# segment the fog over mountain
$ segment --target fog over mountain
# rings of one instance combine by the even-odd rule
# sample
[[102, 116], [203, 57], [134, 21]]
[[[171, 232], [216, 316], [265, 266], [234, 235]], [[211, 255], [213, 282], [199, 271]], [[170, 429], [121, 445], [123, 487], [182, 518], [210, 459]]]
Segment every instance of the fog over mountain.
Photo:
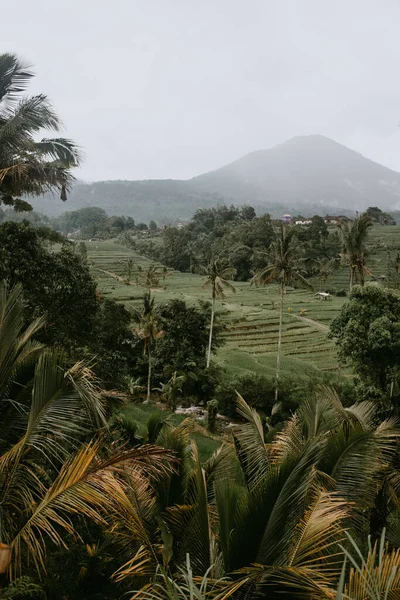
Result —
[[197, 209], [222, 204], [252, 204], [261, 212], [270, 212], [277, 217], [283, 211], [324, 214], [337, 210], [360, 211], [372, 205], [391, 210], [400, 209], [400, 174], [369, 159], [339, 143], [320, 135], [298, 136], [270, 149], [255, 151], [228, 165], [185, 181], [176, 180], [113, 181], [75, 184], [66, 204], [55, 198], [34, 199], [33, 204], [35, 209], [51, 215], [88, 206], [99, 206], [111, 214], [131, 216], [140, 221], [155, 220], [159, 223], [189, 218]]

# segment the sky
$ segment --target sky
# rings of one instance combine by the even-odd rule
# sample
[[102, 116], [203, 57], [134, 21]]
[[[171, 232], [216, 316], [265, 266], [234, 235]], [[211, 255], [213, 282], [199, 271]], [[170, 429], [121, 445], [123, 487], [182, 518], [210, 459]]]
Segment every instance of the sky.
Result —
[[47, 93], [65, 125], [64, 135], [75, 140], [84, 149], [85, 161], [76, 176], [87, 181], [118, 179], [177, 178], [185, 179], [218, 168], [252, 151], [271, 147], [297, 135], [320, 134], [330, 137], [393, 169], [400, 171], [400, 2], [396, 0], [190, 0], [34, 0], [21, 0], [16, 4], [9, 2], [1, 6], [2, 29], [0, 51], [16, 53], [35, 68], [36, 76], [28, 93]]

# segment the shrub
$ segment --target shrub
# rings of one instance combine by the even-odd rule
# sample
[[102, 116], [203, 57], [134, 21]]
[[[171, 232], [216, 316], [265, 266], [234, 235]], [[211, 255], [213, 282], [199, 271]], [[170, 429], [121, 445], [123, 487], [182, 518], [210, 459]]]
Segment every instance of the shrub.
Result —
[[213, 399], [207, 403], [207, 427], [210, 432], [215, 432], [216, 426], [216, 421], [218, 409], [218, 404], [217, 400]]
[[236, 392], [240, 393], [249, 405], [255, 408], [263, 410], [265, 413], [270, 414], [274, 401], [274, 383], [272, 379], [257, 374], [249, 373], [247, 374], [239, 375], [228, 381], [224, 380], [216, 389], [216, 397], [220, 411], [228, 416], [233, 417], [236, 415], [236, 405], [237, 397]]
[[346, 297], [347, 295], [347, 291], [344, 289], [340, 289], [335, 292], [335, 296], [340, 297]]

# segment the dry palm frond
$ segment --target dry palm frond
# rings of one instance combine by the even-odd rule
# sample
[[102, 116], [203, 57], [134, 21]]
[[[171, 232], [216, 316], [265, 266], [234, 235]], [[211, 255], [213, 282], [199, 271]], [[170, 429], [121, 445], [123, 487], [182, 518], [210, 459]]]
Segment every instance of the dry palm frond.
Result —
[[351, 535], [347, 534], [354, 554], [342, 546], [347, 561], [352, 565], [348, 577], [348, 581], [345, 585], [345, 577], [346, 561], [343, 567], [342, 575], [337, 591], [336, 600], [397, 600], [400, 596], [400, 549], [390, 551], [388, 546], [385, 542], [385, 530], [383, 530], [380, 541], [372, 546], [371, 539], [368, 539], [369, 553], [365, 559]]
[[71, 517], [75, 515], [80, 515], [102, 524], [106, 524], [106, 518], [112, 514], [121, 515], [126, 509], [127, 503], [125, 490], [126, 484], [120, 475], [126, 470], [128, 474], [137, 473], [138, 466], [144, 464], [147, 472], [159, 472], [166, 469], [165, 461], [171, 457], [166, 450], [148, 447], [138, 448], [123, 452], [117, 452], [108, 459], [100, 459], [98, 455], [101, 445], [101, 439], [86, 445], [74, 456], [63, 465], [51, 486], [46, 491], [40, 501], [31, 507], [31, 513], [10, 542], [14, 553], [13, 567], [16, 572], [20, 569], [23, 550], [24, 547], [38, 568], [44, 568], [45, 548], [45, 536], [55, 544], [65, 546], [62, 530], [72, 535], [77, 535]]

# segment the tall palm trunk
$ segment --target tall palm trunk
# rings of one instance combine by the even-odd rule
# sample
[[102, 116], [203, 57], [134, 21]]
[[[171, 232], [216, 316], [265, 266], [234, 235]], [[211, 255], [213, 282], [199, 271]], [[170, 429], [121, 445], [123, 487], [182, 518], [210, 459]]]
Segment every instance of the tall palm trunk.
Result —
[[211, 350], [212, 346], [213, 328], [214, 323], [215, 307], [215, 295], [216, 297], [215, 288], [215, 284], [213, 284], [212, 295], [212, 305], [211, 318], [210, 327], [209, 340], [207, 356], [207, 365], [206, 363], [207, 368], [209, 368], [211, 360]]
[[281, 361], [281, 349], [283, 326], [283, 312], [284, 304], [285, 282], [285, 277], [283, 276], [281, 281], [280, 308], [279, 322], [278, 339], [277, 360], [276, 364], [275, 387], [275, 404], [278, 400], [280, 371]]
[[150, 342], [148, 345], [148, 368], [147, 387], [147, 393], [146, 402], [150, 402], [151, 384], [152, 365], [151, 364], [151, 355]]
[[350, 266], [349, 279], [349, 291], [351, 292], [354, 282], [354, 280], [355, 270], [353, 266]]

